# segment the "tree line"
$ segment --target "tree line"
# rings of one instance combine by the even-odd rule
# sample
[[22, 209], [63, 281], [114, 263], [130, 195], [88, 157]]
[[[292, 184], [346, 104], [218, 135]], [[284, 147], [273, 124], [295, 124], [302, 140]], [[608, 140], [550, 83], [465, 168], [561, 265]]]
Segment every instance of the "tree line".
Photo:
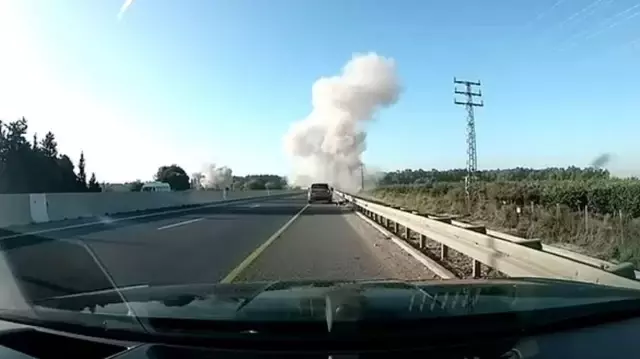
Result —
[[[560, 180], [487, 182], [477, 182], [473, 196], [479, 203], [512, 204], [523, 206], [532, 204], [552, 207], [563, 205], [574, 211], [587, 211], [603, 214], [618, 214], [623, 213], [634, 218], [640, 217], [640, 180], [634, 179], [595, 179], [574, 181]], [[415, 198], [419, 196], [433, 200], [445, 199], [450, 203], [464, 203], [466, 199], [464, 184], [459, 182], [440, 182], [428, 184], [392, 185], [376, 187], [372, 192], [380, 195], [389, 194]]]
[[[610, 179], [610, 174], [608, 170], [593, 167], [581, 168], [574, 166], [570, 166], [565, 168], [555, 167], [540, 169], [525, 168], [521, 167], [509, 169], [480, 170], [476, 173], [476, 177], [479, 181], [488, 182], [523, 181], [566, 180], [583, 180], [606, 179]], [[426, 184], [438, 182], [463, 182], [467, 174], [466, 169], [454, 169], [441, 171], [435, 169], [429, 170], [417, 169], [419, 170], [406, 169], [386, 173], [381, 177], [378, 183], [379, 185], [418, 184]]]
[[[212, 190], [222, 190], [224, 186], [232, 190], [263, 190], [267, 189], [276, 190], [287, 188], [287, 181], [285, 177], [267, 174], [257, 174], [259, 175], [236, 176], [232, 176], [232, 180], [231, 184], [227, 186], [222, 185]], [[154, 180], [160, 182], [168, 183], [173, 191], [179, 191], [198, 188], [192, 181], [183, 168], [175, 164], [165, 166], [161, 166], [154, 176]], [[130, 191], [141, 191], [144, 184], [141, 180], [137, 180], [126, 184], [129, 186]]]
[[[86, 159], [82, 151], [76, 167], [68, 156], [59, 152], [55, 135], [49, 130], [41, 140], [36, 133], [31, 139], [27, 139], [28, 127], [28, 121], [23, 117], [15, 121], [7, 122], [0, 121], [0, 193], [44, 193], [67, 192], [101, 192], [102, 188], [98, 182], [94, 172], [87, 179], [86, 168]], [[266, 174], [243, 176], [234, 176], [230, 189], [237, 190], [247, 190], [282, 189], [287, 187], [287, 179], [281, 176]], [[154, 176], [153, 180], [168, 183], [175, 192], [192, 188], [189, 176], [181, 167], [175, 164], [160, 167]], [[131, 191], [140, 191], [143, 185], [142, 181], [137, 180], [126, 184]]]
[[287, 188], [287, 182], [286, 178], [281, 176], [268, 174], [260, 174], [256, 175], [238, 176], [233, 176], [233, 185], [232, 185], [234, 189], [252, 190], [263, 190], [267, 189], [276, 190], [283, 189]]
[[81, 151], [77, 172], [73, 163], [67, 155], [58, 152], [58, 144], [52, 132], [47, 132], [43, 138], [39, 139], [37, 134], [34, 134], [31, 140], [27, 140], [28, 121], [24, 118], [11, 122], [0, 121], [0, 193], [33, 193], [56, 192], [100, 192], [101, 188], [93, 172], [88, 180], [85, 170], [86, 160]]

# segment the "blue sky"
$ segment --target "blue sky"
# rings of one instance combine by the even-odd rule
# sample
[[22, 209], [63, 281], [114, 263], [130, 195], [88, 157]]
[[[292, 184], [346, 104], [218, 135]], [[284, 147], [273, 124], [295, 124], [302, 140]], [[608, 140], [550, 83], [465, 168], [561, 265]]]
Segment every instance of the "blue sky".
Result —
[[39, 135], [51, 129], [58, 137], [61, 151], [76, 159], [84, 149], [89, 169], [106, 181], [149, 180], [159, 165], [177, 163], [192, 173], [207, 163], [230, 166], [236, 174], [259, 173], [290, 174], [291, 165], [283, 150], [282, 138], [292, 123], [305, 117], [311, 111], [311, 86], [319, 77], [336, 75], [354, 53], [373, 52], [395, 59], [404, 90], [398, 102], [370, 123], [365, 163], [383, 169], [465, 167], [465, 111], [453, 103], [453, 77], [482, 81], [485, 107], [476, 111], [479, 168], [585, 165], [601, 153], [612, 153], [611, 171], [622, 174], [640, 174], [639, 145], [640, 114], [640, 0], [410, 0], [402, 1], [340, 0], [213, 0], [207, 1], [135, 0], [119, 20], [117, 15], [123, 0], [3, 0], [0, 9], [0, 119], [9, 120], [24, 115]]

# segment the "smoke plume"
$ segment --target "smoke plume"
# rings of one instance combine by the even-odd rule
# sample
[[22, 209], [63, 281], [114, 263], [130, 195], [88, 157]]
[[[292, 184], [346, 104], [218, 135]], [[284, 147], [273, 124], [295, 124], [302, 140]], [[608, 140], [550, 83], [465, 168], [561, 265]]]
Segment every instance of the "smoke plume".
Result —
[[118, 14], [118, 19], [121, 19], [128, 8], [132, 5], [133, 1], [134, 0], [125, 0], [125, 1], [121, 7], [121, 8]]
[[230, 187], [233, 181], [232, 170], [228, 167], [224, 166], [218, 167], [214, 164], [208, 164], [202, 172], [202, 176], [200, 180], [200, 184], [203, 188], [208, 189], [223, 189], [226, 187]]
[[602, 168], [606, 166], [611, 160], [611, 155], [608, 153], [603, 153], [597, 157], [592, 161], [591, 166], [595, 168]]
[[[397, 101], [401, 89], [396, 72], [395, 61], [372, 53], [361, 55], [355, 55], [344, 67], [340, 75], [317, 80], [312, 87], [312, 112], [304, 119], [293, 124], [284, 138], [286, 152], [295, 159], [295, 178], [303, 178], [307, 180], [327, 182], [338, 188], [346, 190], [359, 190], [361, 181], [360, 170], [362, 165], [361, 156], [366, 148], [366, 125], [374, 116], [379, 109], [392, 105]], [[301, 185], [309, 185], [306, 183], [295, 183]]]

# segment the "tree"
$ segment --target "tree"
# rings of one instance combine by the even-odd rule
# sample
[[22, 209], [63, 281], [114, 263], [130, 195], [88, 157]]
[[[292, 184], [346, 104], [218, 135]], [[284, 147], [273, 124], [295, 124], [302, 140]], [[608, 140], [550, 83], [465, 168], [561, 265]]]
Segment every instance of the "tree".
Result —
[[129, 186], [130, 191], [135, 192], [140, 192], [143, 186], [143, 185], [142, 181], [138, 180], [135, 181], [128, 184]]
[[78, 178], [74, 171], [74, 165], [68, 157], [58, 153], [55, 137], [52, 132], [47, 133], [44, 139], [39, 140], [37, 135], [33, 135], [32, 142], [27, 139], [28, 123], [24, 117], [12, 122], [0, 122], [0, 193], [32, 193], [55, 192], [71, 192], [78, 191]]
[[91, 176], [88, 183], [88, 191], [91, 192], [101, 192], [102, 190], [96, 179], [95, 173], [92, 172]]
[[85, 170], [85, 161], [84, 154], [82, 151], [80, 157], [78, 164], [78, 189], [80, 192], [88, 190], [87, 189], [87, 180]]
[[49, 132], [47, 132], [47, 133], [42, 141], [41, 145], [43, 152], [45, 156], [53, 158], [57, 157], [58, 153], [57, 146], [57, 142], [55, 141], [55, 137], [53, 133]]
[[25, 137], [28, 128], [27, 123], [25, 118], [20, 118], [22, 119], [9, 123], [7, 126], [7, 131], [6, 138], [7, 144], [9, 151], [19, 151], [24, 149], [29, 146]]
[[60, 182], [58, 188], [60, 192], [73, 192], [77, 191], [77, 177], [75, 173], [75, 167], [69, 157], [65, 155], [61, 155], [56, 161], [58, 165], [59, 169]]
[[269, 181], [265, 183], [265, 188], [271, 190], [278, 190], [283, 189], [283, 185], [282, 182], [276, 181]]
[[247, 189], [258, 190], [265, 189], [267, 184], [269, 184], [269, 189], [282, 189], [287, 187], [287, 178], [276, 175], [263, 174], [259, 174], [260, 175], [233, 176], [232, 183], [233, 183], [232, 187], [235, 189], [242, 189], [249, 190]]
[[38, 151], [39, 149], [39, 145], [38, 140], [37, 133], [34, 133], [33, 137], [32, 148], [34, 151]]
[[264, 190], [265, 188], [265, 182], [262, 180], [258, 178], [253, 178], [248, 181], [244, 183], [244, 189], [247, 190]]
[[168, 183], [171, 187], [171, 189], [177, 191], [186, 190], [190, 188], [190, 184], [189, 177], [183, 169], [175, 164], [168, 166], [161, 166], [154, 177], [156, 181]]

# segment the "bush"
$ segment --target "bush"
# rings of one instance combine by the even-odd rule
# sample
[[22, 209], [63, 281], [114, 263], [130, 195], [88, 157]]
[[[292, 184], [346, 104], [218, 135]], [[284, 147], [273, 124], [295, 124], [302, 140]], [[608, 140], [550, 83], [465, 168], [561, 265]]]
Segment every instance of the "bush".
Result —
[[[583, 211], [586, 205], [591, 213], [606, 214], [616, 214], [620, 212], [633, 217], [640, 217], [640, 180], [630, 179], [596, 179], [581, 181], [556, 180], [533, 181], [479, 182], [475, 184], [475, 191], [478, 201], [488, 201], [500, 204], [504, 203], [522, 206], [532, 203], [537, 205], [550, 206], [563, 205], [574, 211]], [[456, 202], [465, 200], [464, 184], [457, 182], [437, 182], [433, 184], [401, 185], [395, 185], [380, 187], [372, 191], [375, 196], [388, 194], [399, 195], [418, 195], [436, 198], [445, 198], [450, 205], [456, 205]]]
[[[526, 238], [539, 238], [548, 243], [560, 243], [586, 254], [607, 260], [629, 261], [640, 267], [640, 181], [634, 179], [626, 180], [614, 179], [604, 180], [597, 179], [582, 181], [532, 181], [476, 182], [474, 202], [468, 207], [463, 183], [454, 182], [416, 185], [397, 185], [382, 187], [372, 190], [369, 194], [384, 202], [434, 214], [452, 214], [463, 215], [465, 220], [484, 224], [491, 228]], [[585, 215], [585, 205], [589, 211]]]

